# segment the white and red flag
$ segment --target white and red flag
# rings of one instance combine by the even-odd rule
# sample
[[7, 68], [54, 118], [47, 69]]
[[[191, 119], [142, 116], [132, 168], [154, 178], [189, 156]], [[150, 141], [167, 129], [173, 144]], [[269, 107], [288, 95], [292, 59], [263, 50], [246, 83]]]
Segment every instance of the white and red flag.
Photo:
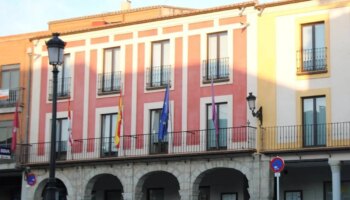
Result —
[[72, 146], [74, 143], [74, 141], [72, 133], [71, 118], [71, 114], [70, 101], [68, 101], [68, 128], [69, 140], [69, 144]]
[[15, 109], [13, 124], [12, 135], [11, 148], [12, 152], [15, 152], [17, 143], [17, 134], [19, 126], [18, 111], [18, 103], [16, 103], [16, 111]]

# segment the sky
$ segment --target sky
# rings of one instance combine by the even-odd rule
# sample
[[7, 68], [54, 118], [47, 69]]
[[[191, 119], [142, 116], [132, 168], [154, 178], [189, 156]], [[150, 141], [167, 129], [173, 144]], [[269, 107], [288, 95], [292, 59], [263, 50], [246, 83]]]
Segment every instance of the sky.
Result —
[[[0, 0], [0, 22], [1, 26], [0, 31], [0, 36], [3, 36], [17, 34], [48, 30], [48, 22], [57, 20], [83, 16], [99, 14], [107, 12], [114, 12], [120, 10], [121, 0]], [[131, 0], [132, 2], [131, 7], [135, 8], [158, 5], [167, 5], [192, 8], [205, 8], [231, 4], [238, 3], [246, 0]]]

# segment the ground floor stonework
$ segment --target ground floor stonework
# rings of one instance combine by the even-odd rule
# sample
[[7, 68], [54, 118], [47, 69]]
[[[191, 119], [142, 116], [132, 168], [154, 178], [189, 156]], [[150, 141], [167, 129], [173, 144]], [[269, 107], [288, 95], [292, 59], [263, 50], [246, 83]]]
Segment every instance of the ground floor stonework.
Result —
[[[111, 199], [136, 200], [162, 199], [171, 200], [207, 200], [211, 199], [244, 200], [248, 199], [261, 200], [267, 200], [272, 199], [273, 191], [273, 175], [270, 171], [268, 161], [262, 161], [258, 155], [253, 156], [206, 158], [184, 159], [180, 159], [163, 161], [163, 159], [159, 160], [131, 162], [112, 162], [64, 165], [58, 165], [56, 171], [57, 184], [61, 199], [74, 200], [107, 200]], [[40, 200], [44, 195], [49, 173], [47, 169], [32, 167], [31, 172], [37, 176], [37, 183], [33, 186], [28, 186], [24, 181], [22, 185], [22, 200]]]

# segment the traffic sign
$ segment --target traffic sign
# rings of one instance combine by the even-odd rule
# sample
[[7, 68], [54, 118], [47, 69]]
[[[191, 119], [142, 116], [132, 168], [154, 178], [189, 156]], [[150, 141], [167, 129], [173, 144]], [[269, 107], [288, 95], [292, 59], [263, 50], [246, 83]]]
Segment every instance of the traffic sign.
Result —
[[284, 169], [285, 165], [284, 160], [282, 158], [278, 157], [274, 157], [270, 162], [270, 166], [271, 170], [275, 173], [279, 173], [280, 172]]
[[35, 174], [31, 173], [30, 172], [27, 176], [27, 184], [31, 186], [35, 185], [36, 183], [36, 178]]

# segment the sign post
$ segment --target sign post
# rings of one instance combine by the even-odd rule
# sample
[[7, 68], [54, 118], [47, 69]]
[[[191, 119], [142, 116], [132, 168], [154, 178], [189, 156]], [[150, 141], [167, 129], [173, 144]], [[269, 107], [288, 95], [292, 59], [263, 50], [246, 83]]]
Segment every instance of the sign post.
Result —
[[274, 157], [270, 162], [270, 167], [272, 171], [273, 171], [275, 176], [277, 180], [277, 186], [276, 190], [277, 190], [276, 194], [277, 196], [277, 200], [281, 199], [280, 198], [279, 188], [280, 184], [279, 185], [280, 172], [283, 171], [283, 170], [285, 166], [284, 160], [281, 158], [277, 156], [278, 157]]

